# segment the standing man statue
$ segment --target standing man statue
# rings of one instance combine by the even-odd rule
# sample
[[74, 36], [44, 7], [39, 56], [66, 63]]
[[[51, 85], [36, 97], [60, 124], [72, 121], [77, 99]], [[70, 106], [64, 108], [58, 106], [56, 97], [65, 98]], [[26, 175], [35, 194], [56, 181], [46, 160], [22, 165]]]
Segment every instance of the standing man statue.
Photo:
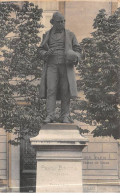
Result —
[[76, 97], [77, 95], [77, 89], [74, 70], [74, 65], [75, 65], [79, 62], [80, 54], [80, 50], [79, 45], [76, 38], [74, 34], [68, 30], [65, 29], [65, 20], [63, 15], [59, 12], [55, 12], [50, 22], [53, 26], [49, 31], [47, 31], [43, 38], [41, 45], [39, 48], [39, 53], [40, 57], [44, 60], [44, 66], [41, 80], [40, 89], [40, 97], [42, 98], [46, 98], [47, 100], [46, 106], [47, 112], [47, 116], [45, 120], [43, 121], [46, 123], [50, 123], [54, 121], [55, 116], [56, 100], [61, 100], [61, 117], [60, 115], [61, 122], [66, 123], [71, 123], [70, 114], [70, 98]]

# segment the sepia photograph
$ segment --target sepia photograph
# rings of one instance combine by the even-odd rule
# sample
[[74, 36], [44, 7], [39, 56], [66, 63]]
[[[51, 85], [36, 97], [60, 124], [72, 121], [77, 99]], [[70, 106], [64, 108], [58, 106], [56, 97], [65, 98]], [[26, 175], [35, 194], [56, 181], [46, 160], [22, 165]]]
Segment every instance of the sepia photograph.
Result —
[[57, 0], [48, 0], [14, 1], [0, 0], [0, 193], [120, 193], [120, 0]]

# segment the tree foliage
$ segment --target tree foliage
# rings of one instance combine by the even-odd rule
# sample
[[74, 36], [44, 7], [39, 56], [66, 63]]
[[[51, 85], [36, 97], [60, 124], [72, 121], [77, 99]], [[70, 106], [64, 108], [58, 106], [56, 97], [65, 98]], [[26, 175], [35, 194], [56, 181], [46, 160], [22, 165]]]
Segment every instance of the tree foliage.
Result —
[[[39, 88], [41, 73], [42, 66], [42, 62], [39, 58], [37, 54], [37, 49], [41, 39], [39, 34], [40, 30], [43, 26], [41, 23], [42, 9], [40, 9], [32, 3], [26, 2], [22, 3], [22, 7], [17, 6], [15, 3], [10, 2], [10, 3], [5, 2], [0, 4], [0, 60], [0, 89], [1, 93], [0, 100], [0, 125], [6, 129], [4, 130], [17, 134], [15, 140], [10, 142], [13, 144], [18, 144], [21, 138], [24, 138], [26, 134], [31, 135], [36, 134], [39, 130], [41, 125], [42, 119], [45, 114], [45, 105], [43, 101], [39, 99]], [[23, 99], [23, 105], [18, 104], [18, 99]]]
[[92, 38], [87, 38], [83, 39], [81, 43], [80, 43], [83, 53], [81, 62], [77, 69], [78, 69], [81, 78], [80, 82], [80, 86], [84, 92], [86, 100], [79, 102], [77, 107], [83, 111], [85, 116], [83, 120], [88, 123], [92, 123], [92, 121], [96, 122], [96, 127], [93, 132], [92, 132], [94, 136], [112, 136], [116, 139], [120, 138], [120, 118], [119, 99], [120, 81], [119, 76], [120, 78], [120, 8], [118, 8], [113, 15], [108, 17], [104, 9], [100, 10], [94, 21], [93, 26], [95, 30], [92, 34]]

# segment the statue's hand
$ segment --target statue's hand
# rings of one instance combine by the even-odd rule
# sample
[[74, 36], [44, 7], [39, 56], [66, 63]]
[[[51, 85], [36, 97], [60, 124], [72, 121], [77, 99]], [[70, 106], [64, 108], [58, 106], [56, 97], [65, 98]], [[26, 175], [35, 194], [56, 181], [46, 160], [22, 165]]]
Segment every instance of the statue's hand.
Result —
[[45, 55], [46, 61], [48, 58], [48, 57], [52, 55], [55, 50], [55, 49], [52, 48], [48, 50]]
[[78, 57], [72, 60], [67, 59], [66, 62], [67, 65], [70, 66], [74, 66], [72, 65], [76, 66], [78, 63]]

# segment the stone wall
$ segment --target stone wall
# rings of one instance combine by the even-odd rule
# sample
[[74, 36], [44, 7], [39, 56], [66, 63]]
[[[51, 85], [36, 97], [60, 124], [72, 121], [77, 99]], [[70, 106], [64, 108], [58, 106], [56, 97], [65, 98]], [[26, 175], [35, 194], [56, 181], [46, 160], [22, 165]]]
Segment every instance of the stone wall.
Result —
[[14, 139], [15, 136], [11, 133], [6, 133], [4, 129], [0, 128], [0, 192], [19, 192], [20, 190], [20, 146], [14, 146], [9, 144], [8, 142], [10, 139]]
[[66, 28], [69, 29], [74, 32], [79, 42], [83, 41], [81, 40], [87, 37], [91, 37], [91, 32], [93, 32], [93, 25], [92, 27], [95, 18], [98, 13], [100, 9], [105, 9], [108, 15], [111, 15], [111, 8], [112, 4], [111, 1], [96, 1], [92, 0], [94, 1], [81, 1], [73, 2], [75, 1], [69, 2], [71, 1], [65, 2], [65, 12], [66, 24]]
[[120, 186], [119, 188], [120, 179], [119, 172], [120, 168], [119, 161], [119, 142], [110, 137], [103, 137], [93, 138], [93, 136], [88, 134], [89, 142], [88, 146], [84, 149], [83, 154], [83, 174], [84, 188], [84, 192], [120, 192]]
[[0, 192], [6, 192], [7, 188], [7, 181], [8, 177], [7, 168], [8, 168], [7, 163], [7, 145], [8, 147], [7, 142], [7, 135], [5, 131], [3, 130], [5, 129], [0, 128]]

